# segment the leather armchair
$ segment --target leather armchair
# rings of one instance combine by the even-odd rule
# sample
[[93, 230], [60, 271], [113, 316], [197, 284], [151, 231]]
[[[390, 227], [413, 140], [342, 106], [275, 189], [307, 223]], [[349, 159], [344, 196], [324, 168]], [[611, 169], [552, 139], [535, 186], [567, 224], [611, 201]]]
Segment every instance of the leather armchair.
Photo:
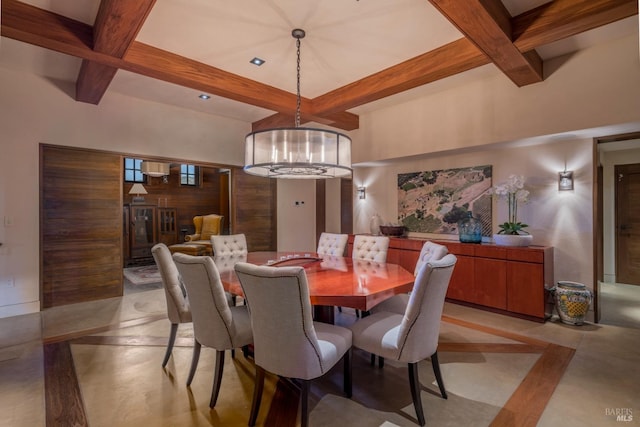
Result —
[[212, 254], [212, 249], [211, 236], [221, 234], [224, 216], [215, 214], [196, 216], [192, 219], [195, 227], [195, 234], [185, 235], [185, 242], [192, 244], [200, 244], [206, 246]]

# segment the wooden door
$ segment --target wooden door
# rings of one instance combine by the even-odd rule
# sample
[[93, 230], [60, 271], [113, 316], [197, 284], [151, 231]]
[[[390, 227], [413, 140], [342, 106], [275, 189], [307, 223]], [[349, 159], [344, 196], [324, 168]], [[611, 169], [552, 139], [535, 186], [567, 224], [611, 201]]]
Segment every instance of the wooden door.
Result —
[[614, 169], [615, 193], [615, 226], [616, 234], [615, 238], [616, 254], [616, 282], [636, 285], [640, 285], [640, 164], [632, 164], [628, 165], [616, 165]]
[[231, 188], [232, 209], [230, 226], [233, 234], [245, 233], [249, 251], [277, 251], [277, 184], [275, 179], [260, 177], [248, 174], [239, 168], [233, 168], [231, 174], [232, 183]]
[[44, 145], [40, 146], [40, 241], [41, 305], [45, 308], [123, 295], [122, 270], [122, 198], [121, 194], [122, 162], [120, 155], [90, 150]]

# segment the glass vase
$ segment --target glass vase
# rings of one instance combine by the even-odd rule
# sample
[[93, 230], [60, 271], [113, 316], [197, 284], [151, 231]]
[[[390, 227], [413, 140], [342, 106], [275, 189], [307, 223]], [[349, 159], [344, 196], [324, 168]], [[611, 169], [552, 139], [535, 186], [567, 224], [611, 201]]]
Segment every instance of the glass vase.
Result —
[[482, 239], [482, 229], [481, 222], [477, 219], [472, 216], [472, 212], [469, 211], [466, 218], [459, 220], [457, 224], [460, 242], [467, 243], [481, 243]]
[[373, 235], [379, 235], [381, 234], [380, 225], [382, 225], [382, 220], [380, 216], [376, 213], [372, 217], [370, 221], [370, 233]]

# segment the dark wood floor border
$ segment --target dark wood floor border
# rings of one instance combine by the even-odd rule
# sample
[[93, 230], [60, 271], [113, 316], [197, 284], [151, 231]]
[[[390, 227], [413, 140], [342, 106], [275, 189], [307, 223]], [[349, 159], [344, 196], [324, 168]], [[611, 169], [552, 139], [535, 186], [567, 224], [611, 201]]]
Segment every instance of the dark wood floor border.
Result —
[[[131, 346], [167, 347], [168, 339], [165, 337], [137, 336], [113, 336], [92, 335], [76, 338], [70, 341], [73, 344], [100, 345]], [[194, 343], [194, 338], [178, 337], [174, 341], [174, 347], [193, 347]]]
[[69, 342], [63, 342], [44, 345], [44, 371], [46, 427], [65, 427], [69, 426], [80, 427], [88, 426], [85, 409], [77, 378]]
[[543, 353], [545, 349], [540, 347], [527, 344], [492, 343], [439, 343], [438, 348], [438, 352], [474, 352], [497, 353]]
[[43, 344], [51, 344], [70, 340], [85, 336], [123, 328], [143, 325], [167, 318], [167, 314], [157, 314], [131, 320], [103, 326], [81, 330], [61, 335], [49, 337], [43, 339]]
[[574, 349], [554, 344], [550, 344], [493, 421], [490, 427], [516, 426], [521, 427], [535, 427], [562, 377], [572, 358], [575, 353]]
[[520, 335], [512, 332], [477, 324], [445, 315], [442, 316], [442, 321], [482, 332], [501, 337], [543, 348], [549, 345], [549, 343], [541, 340]]

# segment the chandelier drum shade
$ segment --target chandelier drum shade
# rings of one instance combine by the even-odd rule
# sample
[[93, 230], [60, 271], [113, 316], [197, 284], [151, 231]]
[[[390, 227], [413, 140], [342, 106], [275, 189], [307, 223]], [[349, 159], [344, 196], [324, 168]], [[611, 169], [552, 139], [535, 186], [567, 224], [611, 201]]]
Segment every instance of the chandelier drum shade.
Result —
[[170, 174], [170, 163], [164, 163], [147, 161], [143, 161], [141, 165], [141, 173], [154, 177], [159, 177], [166, 176]]
[[302, 29], [293, 29], [292, 36], [296, 39], [297, 53], [297, 101], [295, 119], [295, 127], [287, 128], [279, 128], [256, 131], [248, 134], [245, 139], [245, 164], [244, 169], [247, 173], [259, 176], [275, 178], [310, 179], [351, 177], [351, 140], [348, 136], [331, 130], [300, 127], [300, 40], [306, 35]]
[[349, 177], [351, 173], [351, 138], [334, 131], [309, 128], [281, 128], [250, 133], [246, 138], [245, 171], [255, 175], [277, 178], [295, 178], [308, 179], [340, 177]]

